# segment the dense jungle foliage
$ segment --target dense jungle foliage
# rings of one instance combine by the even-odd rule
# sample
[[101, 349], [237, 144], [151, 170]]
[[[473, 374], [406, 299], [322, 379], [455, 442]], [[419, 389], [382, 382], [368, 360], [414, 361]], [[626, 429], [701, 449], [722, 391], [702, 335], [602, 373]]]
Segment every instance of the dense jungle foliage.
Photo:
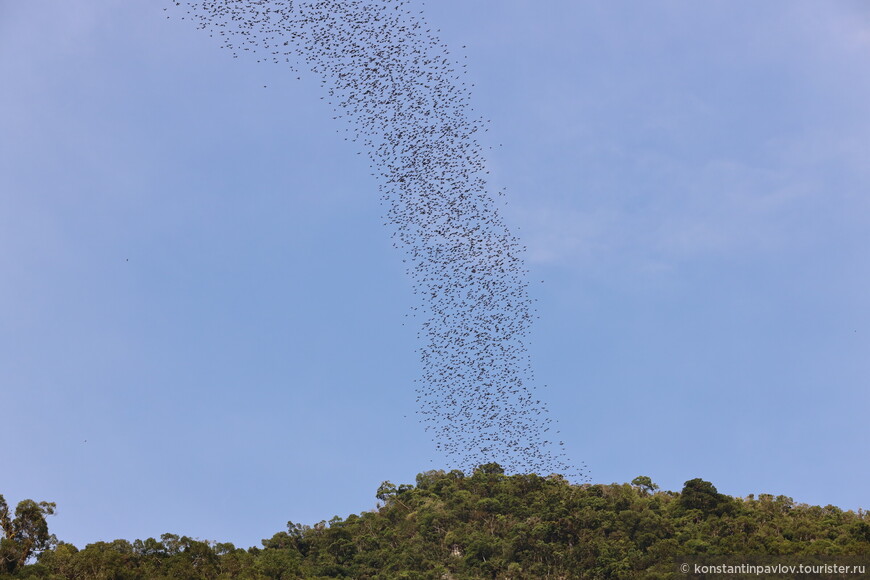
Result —
[[647, 477], [638, 477], [630, 484], [572, 485], [559, 476], [505, 475], [498, 464], [486, 464], [469, 476], [457, 471], [430, 471], [417, 475], [416, 485], [395, 485], [385, 481], [376, 492], [381, 503], [376, 510], [307, 526], [288, 522], [288, 529], [262, 541], [262, 547], [237, 548], [233, 545], [168, 534], [146, 540], [97, 542], [80, 549], [49, 536], [45, 516], [54, 513], [54, 504], [24, 500], [13, 515], [0, 495], [0, 523], [4, 533], [0, 549], [0, 580], [35, 578], [74, 580], [186, 580], [334, 578], [377, 579], [414, 579], [665, 578], [678, 577], [675, 558], [686, 555], [735, 555], [854, 556], [870, 565], [870, 514], [799, 504], [784, 496], [763, 495], [737, 499], [719, 493], [711, 483], [696, 478], [687, 482], [681, 492], [662, 491]]

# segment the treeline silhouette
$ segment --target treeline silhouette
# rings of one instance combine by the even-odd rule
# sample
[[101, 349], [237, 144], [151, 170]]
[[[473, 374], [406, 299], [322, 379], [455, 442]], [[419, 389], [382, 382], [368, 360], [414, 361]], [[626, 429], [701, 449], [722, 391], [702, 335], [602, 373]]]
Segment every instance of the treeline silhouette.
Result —
[[740, 499], [720, 494], [712, 484], [701, 479], [688, 480], [681, 492], [660, 491], [649, 477], [637, 477], [629, 484], [571, 484], [560, 476], [506, 475], [497, 463], [479, 466], [470, 476], [460, 471], [430, 471], [418, 474], [415, 485], [384, 483], [377, 489], [378, 509], [307, 526], [288, 522], [288, 529], [262, 541], [262, 547], [238, 548], [231, 544], [167, 534], [146, 540], [97, 542], [80, 549], [49, 536], [45, 516], [54, 513], [54, 504], [24, 500], [13, 515], [0, 495], [0, 521], [4, 533], [0, 549], [0, 579], [37, 578], [64, 580], [188, 580], [334, 578], [377, 579], [420, 579], [661, 578], [684, 577], [676, 568], [680, 557], [787, 555], [804, 558], [815, 556], [855, 557], [870, 564], [870, 514], [796, 503], [790, 497], [765, 494]]

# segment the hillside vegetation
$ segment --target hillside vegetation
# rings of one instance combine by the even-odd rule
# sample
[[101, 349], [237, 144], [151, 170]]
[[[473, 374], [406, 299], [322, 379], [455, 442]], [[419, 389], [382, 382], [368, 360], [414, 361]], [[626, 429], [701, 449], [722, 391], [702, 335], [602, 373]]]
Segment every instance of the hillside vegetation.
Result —
[[572, 485], [559, 476], [505, 475], [498, 464], [486, 464], [469, 476], [457, 471], [431, 471], [419, 474], [414, 485], [382, 484], [376, 494], [380, 502], [376, 510], [307, 526], [288, 522], [288, 529], [262, 541], [262, 546], [243, 549], [229, 544], [168, 534], [146, 540], [98, 542], [81, 549], [50, 537], [44, 518], [54, 512], [54, 503], [20, 502], [14, 518], [0, 495], [0, 521], [5, 535], [0, 546], [0, 579], [39, 578], [74, 580], [186, 580], [334, 578], [377, 579], [413, 579], [676, 578], [678, 556], [740, 555], [853, 556], [870, 563], [870, 516], [866, 513], [800, 504], [785, 496], [762, 495], [736, 499], [719, 493], [711, 483], [698, 479], [689, 480], [680, 492], [662, 491], [647, 477], [638, 477], [630, 484]]

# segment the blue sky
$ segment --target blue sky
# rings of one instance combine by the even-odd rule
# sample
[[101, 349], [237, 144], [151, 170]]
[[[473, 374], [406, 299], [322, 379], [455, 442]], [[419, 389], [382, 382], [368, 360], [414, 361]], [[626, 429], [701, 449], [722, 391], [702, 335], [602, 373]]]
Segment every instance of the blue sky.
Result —
[[[72, 543], [155, 536], [167, 531], [250, 546], [284, 528], [287, 519], [306, 524], [372, 508], [380, 481], [411, 482], [418, 471], [448, 466], [416, 421], [413, 382], [419, 373], [410, 282], [382, 220], [377, 185], [356, 145], [344, 140], [314, 76], [232, 56], [174, 12], [173, 2], [0, 2], [0, 362], [4, 455], [0, 491], [11, 503], [26, 498], [58, 502], [51, 530]], [[525, 244], [538, 317], [530, 346], [539, 387], [561, 427], [569, 456], [588, 465], [593, 481], [608, 483], [646, 474], [667, 490], [700, 476], [727, 494], [776, 493], [809, 503], [868, 509], [870, 325], [870, 68], [870, 10], [860, 2], [554, 2], [441, 0], [422, 9], [474, 81], [473, 106], [492, 123], [486, 136], [493, 189], [507, 188], [506, 218]]]

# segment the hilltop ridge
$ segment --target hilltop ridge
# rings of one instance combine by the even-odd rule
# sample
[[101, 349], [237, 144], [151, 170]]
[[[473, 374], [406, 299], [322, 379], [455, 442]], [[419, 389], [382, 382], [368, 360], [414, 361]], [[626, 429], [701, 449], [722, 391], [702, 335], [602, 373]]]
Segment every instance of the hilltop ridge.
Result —
[[[166, 580], [171, 579], [270, 579], [311, 578], [402, 579], [674, 578], [679, 557], [788, 556], [805, 563], [822, 556], [870, 563], [870, 514], [797, 503], [789, 497], [764, 494], [739, 499], [719, 493], [713, 484], [698, 478], [687, 481], [680, 492], [663, 491], [646, 475], [624, 484], [572, 484], [559, 475], [505, 475], [500, 465], [493, 463], [479, 466], [470, 476], [460, 471], [433, 470], [418, 474], [414, 485], [383, 482], [376, 492], [377, 509], [304, 526], [290, 521], [286, 529], [262, 541], [262, 547], [238, 548], [231, 544], [166, 534], [159, 539], [99, 541], [80, 549], [44, 534], [34, 543], [37, 562], [16, 567], [16, 541], [7, 535], [0, 550], [7, 573], [0, 578]], [[53, 512], [53, 504], [31, 502], [30, 507], [49, 506]], [[7, 516], [3, 528], [13, 525]]]

